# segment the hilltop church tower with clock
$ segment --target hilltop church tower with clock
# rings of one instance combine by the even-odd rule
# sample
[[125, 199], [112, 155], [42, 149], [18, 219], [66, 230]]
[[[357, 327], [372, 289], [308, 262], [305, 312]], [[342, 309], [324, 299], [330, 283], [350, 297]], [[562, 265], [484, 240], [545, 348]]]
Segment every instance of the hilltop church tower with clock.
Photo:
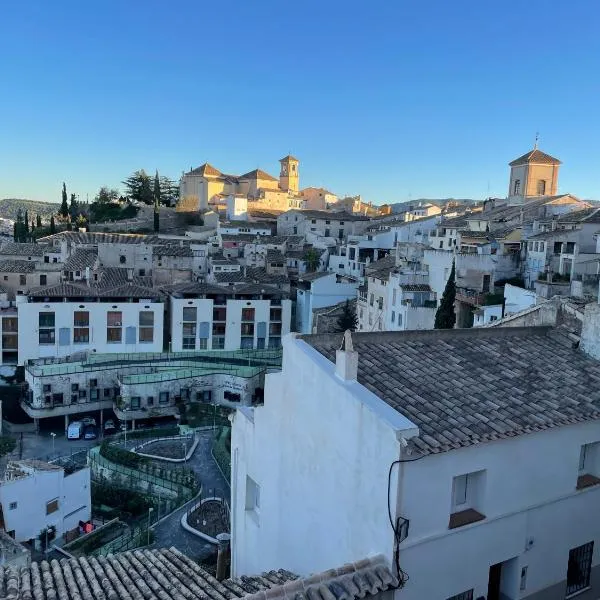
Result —
[[294, 193], [298, 193], [299, 189], [299, 178], [298, 167], [299, 163], [298, 159], [290, 155], [288, 155], [279, 161], [281, 166], [279, 180], [279, 187], [283, 190]]

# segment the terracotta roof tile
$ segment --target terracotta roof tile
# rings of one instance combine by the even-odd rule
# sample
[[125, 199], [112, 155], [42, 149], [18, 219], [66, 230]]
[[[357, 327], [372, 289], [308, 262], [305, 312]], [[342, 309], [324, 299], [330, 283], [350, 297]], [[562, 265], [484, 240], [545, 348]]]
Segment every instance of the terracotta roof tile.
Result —
[[552, 164], [557, 165], [561, 164], [561, 161], [543, 152], [536, 148], [528, 152], [516, 159], [510, 162], [508, 166], [515, 166], [527, 164], [531, 163], [540, 164]]

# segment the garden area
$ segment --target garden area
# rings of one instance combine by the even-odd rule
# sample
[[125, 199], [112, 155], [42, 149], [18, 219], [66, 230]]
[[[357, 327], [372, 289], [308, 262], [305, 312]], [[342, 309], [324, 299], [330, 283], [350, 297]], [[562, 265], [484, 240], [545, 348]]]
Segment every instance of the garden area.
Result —
[[194, 444], [194, 437], [180, 437], [173, 439], [166, 439], [153, 441], [136, 448], [137, 452], [159, 458], [182, 460], [187, 456], [187, 454], [192, 448]]
[[219, 533], [230, 533], [230, 527], [229, 510], [223, 499], [208, 499], [199, 504], [191, 511], [187, 515], [187, 524], [206, 535], [215, 538]]
[[225, 407], [198, 402], [185, 403], [181, 402], [178, 407], [181, 417], [181, 425], [188, 425], [193, 428], [212, 426], [216, 427], [229, 426], [230, 424], [228, 417], [232, 410]]
[[230, 482], [231, 464], [231, 427], [221, 427], [216, 432], [212, 450], [213, 456], [227, 482]]

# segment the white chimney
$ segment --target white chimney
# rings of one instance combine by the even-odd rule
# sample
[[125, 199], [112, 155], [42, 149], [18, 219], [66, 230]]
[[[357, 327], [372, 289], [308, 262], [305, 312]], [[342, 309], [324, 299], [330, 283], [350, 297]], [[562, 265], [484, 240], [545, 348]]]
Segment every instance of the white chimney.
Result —
[[356, 381], [358, 369], [358, 352], [354, 351], [350, 330], [346, 330], [344, 334], [340, 349], [336, 350], [336, 375], [344, 381]]

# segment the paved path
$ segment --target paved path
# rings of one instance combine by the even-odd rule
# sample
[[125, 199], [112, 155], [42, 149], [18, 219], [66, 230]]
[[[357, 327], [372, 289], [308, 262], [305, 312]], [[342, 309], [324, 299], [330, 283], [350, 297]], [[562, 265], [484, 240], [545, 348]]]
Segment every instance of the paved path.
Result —
[[[155, 540], [152, 547], [159, 548], [174, 546], [184, 554], [194, 559], [204, 558], [211, 554], [215, 551], [215, 547], [196, 536], [184, 530], [180, 524], [181, 517], [197, 500], [193, 500], [177, 510], [166, 518], [154, 528], [155, 534]], [[212, 430], [205, 430], [200, 433], [200, 440], [195, 452], [186, 465], [193, 469], [198, 475], [203, 487], [205, 496], [210, 488], [216, 488], [217, 492], [229, 495], [229, 485], [221, 473], [211, 453], [212, 444], [214, 435]]]

